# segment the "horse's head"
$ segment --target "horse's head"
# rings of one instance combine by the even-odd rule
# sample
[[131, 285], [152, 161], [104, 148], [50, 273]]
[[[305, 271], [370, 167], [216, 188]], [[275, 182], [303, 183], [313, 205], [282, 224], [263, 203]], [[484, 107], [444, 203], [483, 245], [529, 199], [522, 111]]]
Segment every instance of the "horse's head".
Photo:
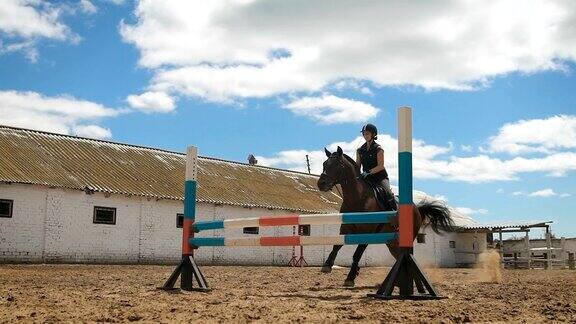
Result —
[[342, 148], [338, 147], [336, 152], [331, 153], [325, 147], [325, 153], [328, 158], [323, 164], [323, 171], [317, 183], [319, 190], [324, 191], [328, 191], [332, 189], [336, 184], [341, 184], [346, 181], [347, 174], [346, 169], [350, 167], [350, 162], [347, 163], [347, 156], [343, 154]]

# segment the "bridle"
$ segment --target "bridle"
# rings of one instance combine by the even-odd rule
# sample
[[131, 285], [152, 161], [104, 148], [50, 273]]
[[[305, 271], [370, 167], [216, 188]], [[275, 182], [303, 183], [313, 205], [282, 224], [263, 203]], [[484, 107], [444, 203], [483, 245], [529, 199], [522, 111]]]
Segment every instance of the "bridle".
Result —
[[344, 163], [341, 158], [342, 157], [338, 158], [338, 155], [334, 154], [328, 158], [331, 159], [336, 158], [338, 162], [338, 167], [339, 171], [338, 173], [339, 177], [335, 179], [328, 175], [324, 169], [321, 175], [322, 176], [323, 176], [329, 180], [330, 182], [331, 187], [333, 187], [337, 184], [348, 184], [348, 180], [345, 176], [345, 172], [344, 172], [346, 167]]

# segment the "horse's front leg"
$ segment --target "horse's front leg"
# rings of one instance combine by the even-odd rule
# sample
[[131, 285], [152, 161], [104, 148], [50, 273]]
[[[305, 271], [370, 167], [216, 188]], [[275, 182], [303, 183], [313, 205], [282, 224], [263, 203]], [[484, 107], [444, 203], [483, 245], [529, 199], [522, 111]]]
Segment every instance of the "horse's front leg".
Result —
[[330, 273], [334, 264], [335, 259], [339, 251], [342, 247], [342, 245], [334, 245], [332, 250], [325, 262], [321, 270], [321, 272], [326, 273]]
[[368, 245], [366, 244], [361, 244], [359, 245], [358, 245], [356, 250], [353, 256], [353, 262], [348, 275], [344, 283], [345, 288], [346, 287], [354, 287], [355, 283], [355, 279], [357, 276], [359, 272], [359, 263], [363, 254], [365, 251]]

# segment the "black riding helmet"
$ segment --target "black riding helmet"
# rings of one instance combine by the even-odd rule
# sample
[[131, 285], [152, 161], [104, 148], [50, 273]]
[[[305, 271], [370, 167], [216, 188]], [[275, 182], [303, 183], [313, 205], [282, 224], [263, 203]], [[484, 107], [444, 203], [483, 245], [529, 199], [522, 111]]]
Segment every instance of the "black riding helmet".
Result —
[[378, 134], [376, 126], [372, 124], [368, 123], [362, 127], [361, 133], [365, 132], [363, 131], [368, 131], [372, 133], [374, 137], [374, 139], [377, 139], [377, 134]]

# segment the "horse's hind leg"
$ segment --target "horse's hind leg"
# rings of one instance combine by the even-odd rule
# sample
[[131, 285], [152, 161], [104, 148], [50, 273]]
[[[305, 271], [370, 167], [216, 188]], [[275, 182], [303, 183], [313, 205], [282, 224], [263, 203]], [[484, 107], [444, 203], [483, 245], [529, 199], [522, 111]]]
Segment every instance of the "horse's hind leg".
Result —
[[355, 284], [355, 279], [357, 276], [359, 272], [359, 263], [363, 254], [365, 251], [368, 245], [366, 244], [361, 244], [359, 245], [358, 245], [356, 250], [353, 256], [353, 262], [348, 275], [344, 283], [345, 288], [346, 287], [353, 287]]
[[335, 259], [339, 251], [342, 247], [342, 245], [334, 245], [332, 250], [325, 262], [321, 270], [324, 273], [330, 273], [334, 264]]

